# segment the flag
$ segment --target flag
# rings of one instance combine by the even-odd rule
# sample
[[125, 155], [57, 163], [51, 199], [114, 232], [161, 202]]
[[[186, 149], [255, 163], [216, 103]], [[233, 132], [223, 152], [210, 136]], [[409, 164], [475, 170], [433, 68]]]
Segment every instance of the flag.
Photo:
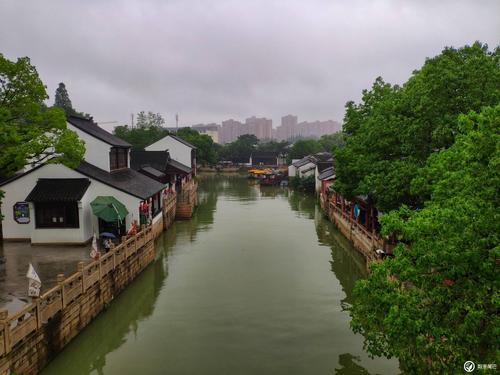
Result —
[[39, 277], [31, 263], [30, 262], [28, 271], [26, 275], [28, 279], [28, 296], [33, 297], [38, 297], [40, 293], [41, 283], [41, 281]]
[[92, 246], [90, 254], [90, 256], [92, 259], [96, 259], [98, 257], [98, 253], [97, 244], [96, 234], [94, 233], [92, 242]]

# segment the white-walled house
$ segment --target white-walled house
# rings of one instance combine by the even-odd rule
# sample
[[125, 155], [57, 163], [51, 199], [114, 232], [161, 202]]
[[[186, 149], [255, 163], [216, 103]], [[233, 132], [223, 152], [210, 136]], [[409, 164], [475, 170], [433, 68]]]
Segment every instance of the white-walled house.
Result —
[[[292, 168], [293, 176], [297, 176], [301, 178], [304, 178], [309, 176], [314, 175], [314, 171], [316, 167], [316, 160], [313, 156], [309, 155], [293, 163], [292, 164]], [[289, 167], [289, 171], [290, 173], [290, 169]]]
[[322, 181], [326, 181], [331, 180], [335, 178], [334, 172], [333, 165], [332, 161], [318, 161], [315, 170], [315, 190], [316, 194], [320, 193], [322, 185]]
[[296, 168], [295, 163], [302, 159], [292, 159], [292, 161], [291, 165], [288, 166], [288, 176], [291, 177], [295, 177], [297, 170], [297, 166]]
[[68, 128], [75, 131], [85, 142], [86, 150], [83, 162], [76, 169], [71, 169], [61, 164], [42, 164], [0, 183], [0, 188], [5, 194], [2, 204], [4, 219], [2, 223], [3, 237], [7, 240], [28, 240], [34, 243], [58, 243], [81, 244], [90, 240], [94, 232], [98, 234], [103, 231], [107, 231], [107, 224], [93, 214], [90, 204], [97, 196], [112, 196], [122, 203], [128, 209], [128, 214], [121, 224], [120, 234], [124, 234], [125, 228], [129, 228], [134, 220], [140, 221], [141, 216], [140, 207], [143, 202], [148, 202], [153, 221], [161, 218], [162, 196], [165, 185], [129, 168], [130, 145], [100, 128], [91, 120], [74, 117], [68, 119]]
[[177, 136], [173, 135], [167, 135], [167, 136], [150, 145], [145, 148], [146, 151], [168, 151], [172, 160], [174, 160], [192, 169], [194, 175], [196, 175], [196, 147], [191, 144], [183, 139]]

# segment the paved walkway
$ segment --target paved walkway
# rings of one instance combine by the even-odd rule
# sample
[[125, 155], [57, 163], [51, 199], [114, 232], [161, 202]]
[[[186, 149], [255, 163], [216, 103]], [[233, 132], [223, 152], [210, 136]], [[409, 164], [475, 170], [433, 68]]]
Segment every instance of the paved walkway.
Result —
[[26, 242], [0, 242], [0, 308], [7, 308], [11, 313], [16, 311], [22, 306], [29, 301], [27, 294], [27, 284], [26, 273], [30, 262], [32, 263], [42, 282], [42, 293], [56, 284], [56, 280], [57, 274], [62, 273], [68, 276], [76, 272], [78, 261], [89, 261], [90, 245], [84, 246], [33, 246]]

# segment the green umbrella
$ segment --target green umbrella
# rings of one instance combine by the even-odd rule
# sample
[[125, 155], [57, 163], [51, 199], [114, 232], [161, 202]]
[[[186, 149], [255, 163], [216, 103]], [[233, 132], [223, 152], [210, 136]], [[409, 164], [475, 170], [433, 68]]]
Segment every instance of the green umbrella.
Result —
[[93, 213], [98, 217], [107, 222], [113, 222], [124, 219], [128, 213], [127, 208], [119, 201], [115, 198], [111, 196], [98, 196], [90, 203]]

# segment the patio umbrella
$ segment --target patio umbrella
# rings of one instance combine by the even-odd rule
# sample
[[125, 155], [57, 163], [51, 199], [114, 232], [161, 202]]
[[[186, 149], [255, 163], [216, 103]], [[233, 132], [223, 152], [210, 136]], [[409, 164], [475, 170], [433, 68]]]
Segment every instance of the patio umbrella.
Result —
[[100, 237], [105, 237], [114, 239], [115, 238], [117, 237], [112, 233], [110, 232], [102, 232], [101, 234], [100, 232]]
[[111, 196], [98, 196], [90, 203], [93, 213], [98, 217], [107, 222], [114, 222], [123, 220], [127, 216], [128, 212], [127, 208], [119, 201], [115, 198]]

